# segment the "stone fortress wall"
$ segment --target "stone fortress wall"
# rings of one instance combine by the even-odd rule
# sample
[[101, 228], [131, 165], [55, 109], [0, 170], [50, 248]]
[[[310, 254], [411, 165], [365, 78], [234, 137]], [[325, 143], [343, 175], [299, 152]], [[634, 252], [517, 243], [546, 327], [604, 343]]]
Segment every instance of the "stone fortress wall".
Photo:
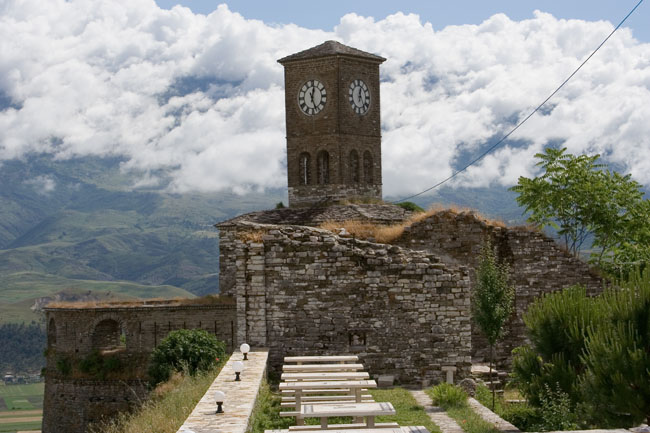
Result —
[[[270, 369], [278, 367], [283, 356], [313, 353], [358, 353], [373, 373], [393, 374], [403, 383], [442, 380], [441, 366], [455, 366], [462, 377], [467, 373], [470, 362], [487, 359], [488, 345], [471, 323], [471, 291], [481, 246], [488, 237], [497, 246], [499, 257], [510, 264], [516, 292], [516, 312], [510, 321], [508, 335], [497, 354], [500, 363], [509, 364], [512, 349], [526, 342], [522, 316], [531, 302], [541, 295], [577, 284], [585, 285], [591, 294], [599, 293], [603, 281], [583, 262], [569, 255], [552, 240], [538, 231], [489, 223], [470, 212], [441, 211], [404, 229], [404, 233], [389, 245], [350, 239], [312, 227], [325, 219], [342, 221], [350, 217], [350, 205], [327, 210], [327, 217], [316, 215], [302, 225], [268, 224], [279, 219], [268, 213], [258, 213], [219, 224], [221, 253], [220, 274], [222, 291], [237, 299], [238, 341], [270, 347]], [[357, 215], [368, 221], [377, 220], [384, 223], [391, 218], [386, 205], [355, 205]], [[291, 211], [281, 216], [290, 221]]]
[[471, 337], [468, 269], [462, 266], [445, 264], [429, 253], [406, 250], [399, 247], [339, 237], [326, 230], [304, 226], [282, 226], [242, 222], [221, 231], [221, 242], [233, 251], [230, 262], [235, 268], [235, 283], [230, 292], [237, 300], [238, 341], [269, 348], [269, 369], [277, 371], [285, 355], [353, 353], [358, 354], [371, 374], [393, 374], [400, 383], [443, 380], [441, 366], [456, 366], [466, 374], [470, 366]]
[[[515, 312], [508, 326], [508, 332], [494, 354], [500, 363], [509, 364], [512, 350], [525, 343], [525, 328], [522, 316], [532, 302], [544, 294], [575, 285], [583, 285], [591, 296], [601, 292], [603, 287], [603, 280], [588, 264], [573, 257], [553, 240], [536, 230], [525, 227], [507, 227], [487, 222], [472, 212], [457, 212], [446, 210], [434, 214], [428, 218], [407, 228], [402, 236], [393, 243], [414, 250], [423, 250], [439, 256], [444, 263], [462, 264], [469, 267], [471, 286], [475, 284], [476, 273], [481, 247], [486, 239], [490, 239], [497, 250], [498, 259], [509, 264], [511, 272], [511, 281], [515, 288]], [[477, 328], [473, 326], [472, 335], [472, 357], [474, 361], [487, 360], [489, 348], [485, 339]]]
[[[175, 301], [127, 304], [50, 308], [46, 308], [48, 343], [46, 357], [43, 433], [81, 433], [86, 431], [87, 425], [128, 409], [145, 399], [148, 393], [146, 385], [146, 371], [150, 354], [156, 346], [170, 331], [180, 329], [204, 329], [226, 343], [230, 351], [233, 347], [236, 333], [236, 317], [234, 304], [226, 299], [217, 304], [195, 305], [183, 305]], [[108, 373], [104, 377], [79, 371], [79, 363], [96, 351], [119, 360], [122, 367], [119, 371]]]

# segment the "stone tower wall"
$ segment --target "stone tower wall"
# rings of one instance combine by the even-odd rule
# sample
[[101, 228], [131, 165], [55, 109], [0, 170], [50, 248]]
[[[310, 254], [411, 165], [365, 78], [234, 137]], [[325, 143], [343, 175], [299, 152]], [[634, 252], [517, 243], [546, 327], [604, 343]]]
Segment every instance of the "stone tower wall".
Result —
[[442, 264], [431, 254], [406, 250], [399, 247], [341, 238], [325, 230], [301, 226], [276, 226], [245, 222], [221, 229], [221, 245], [233, 254], [234, 284], [229, 290], [237, 299], [238, 327], [238, 341], [270, 348], [269, 360], [271, 370], [277, 370], [285, 355], [356, 353], [372, 374], [393, 374], [401, 383], [418, 383], [422, 381], [440, 381], [444, 377], [441, 366], [457, 366], [460, 375], [467, 375], [470, 366], [469, 277], [466, 267]]
[[[126, 410], [143, 401], [147, 397], [146, 372], [151, 352], [170, 331], [180, 329], [204, 329], [226, 343], [230, 351], [233, 347], [236, 333], [236, 315], [234, 302], [226, 300], [225, 304], [207, 305], [157, 305], [121, 307], [75, 308], [50, 308], [46, 310], [48, 329], [48, 340], [43, 423], [43, 433], [85, 433], [88, 424], [114, 415], [119, 411]], [[81, 372], [78, 364], [96, 350], [119, 360], [124, 368], [101, 377]], [[123, 345], [120, 339], [122, 333], [125, 339]], [[116, 342], [116, 347], [106, 347]]]
[[[287, 145], [287, 164], [289, 195], [289, 205], [294, 206], [304, 206], [319, 202], [325, 198], [334, 201], [359, 197], [381, 199], [382, 193], [380, 101], [379, 90], [379, 62], [341, 56], [330, 56], [322, 58], [295, 61], [285, 64], [285, 94]], [[327, 90], [327, 103], [319, 114], [312, 116], [305, 115], [298, 106], [298, 91], [305, 82], [313, 79], [322, 82]], [[371, 103], [367, 114], [358, 115], [351, 109], [348, 99], [348, 88], [353, 79], [362, 79], [368, 86], [371, 96]], [[329, 184], [317, 184], [317, 156], [322, 150], [329, 153]], [[360, 165], [358, 181], [353, 181], [349, 157], [351, 150], [357, 151]], [[309, 154], [308, 180], [306, 186], [300, 172], [300, 154]], [[367, 152], [371, 155], [372, 161], [369, 177], [364, 175], [363, 155]]]
[[[404, 235], [394, 243], [415, 250], [423, 250], [440, 256], [444, 262], [462, 264], [471, 268], [470, 277], [473, 286], [481, 248], [486, 239], [491, 239], [493, 244], [497, 249], [499, 260], [504, 261], [510, 265], [512, 280], [515, 287], [515, 305], [516, 311], [508, 325], [509, 331], [503, 342], [499, 343], [496, 354], [498, 360], [507, 364], [511, 358], [511, 350], [525, 343], [525, 328], [522, 317], [530, 304], [541, 295], [579, 284], [585, 286], [591, 296], [600, 293], [603, 287], [603, 279], [584, 262], [570, 255], [553, 240], [538, 231], [522, 227], [503, 227], [485, 222], [471, 212], [458, 213], [451, 211], [442, 211], [406, 229]], [[488, 344], [478, 329], [473, 329], [472, 338], [472, 354], [475, 360], [488, 359]]]

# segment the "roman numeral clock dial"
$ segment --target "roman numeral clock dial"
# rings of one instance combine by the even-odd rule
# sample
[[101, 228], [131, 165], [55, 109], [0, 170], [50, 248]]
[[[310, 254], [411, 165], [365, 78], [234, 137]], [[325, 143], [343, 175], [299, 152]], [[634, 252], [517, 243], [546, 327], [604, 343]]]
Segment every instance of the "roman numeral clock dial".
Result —
[[369, 108], [370, 102], [370, 95], [369, 90], [367, 86], [363, 81], [359, 79], [355, 79], [349, 86], [349, 100], [351, 107], [355, 113], [361, 115], [366, 114]]
[[327, 98], [326, 90], [323, 84], [317, 80], [309, 80], [301, 88], [298, 95], [298, 101], [301, 111], [307, 115], [315, 115], [321, 112], [325, 105]]

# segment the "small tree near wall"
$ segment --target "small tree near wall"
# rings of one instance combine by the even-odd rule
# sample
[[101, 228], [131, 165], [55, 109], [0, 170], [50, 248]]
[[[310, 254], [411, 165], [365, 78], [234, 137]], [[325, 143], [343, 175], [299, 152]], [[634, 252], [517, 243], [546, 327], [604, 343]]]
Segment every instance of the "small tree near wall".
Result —
[[[514, 287], [508, 283], [510, 269], [506, 263], [498, 263], [493, 246], [490, 240], [486, 240], [482, 248], [478, 268], [476, 272], [476, 282], [472, 297], [472, 316], [475, 323], [486, 338], [490, 347], [490, 357], [489, 361], [490, 371], [490, 380], [493, 384], [494, 345], [505, 335], [505, 324], [514, 310]], [[492, 385], [492, 408], [494, 411], [495, 399], [495, 389]]]

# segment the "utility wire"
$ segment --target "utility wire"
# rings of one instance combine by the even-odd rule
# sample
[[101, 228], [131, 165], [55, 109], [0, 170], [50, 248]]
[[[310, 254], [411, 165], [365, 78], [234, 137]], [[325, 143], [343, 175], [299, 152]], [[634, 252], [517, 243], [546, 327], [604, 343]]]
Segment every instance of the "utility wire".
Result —
[[434, 185], [416, 194], [398, 200], [391, 203], [398, 203], [421, 195], [440, 186], [458, 175], [474, 164], [482, 159], [500, 145], [512, 134], [548, 102], [559, 90], [563, 88], [568, 81], [589, 61], [610, 38], [634, 12], [641, 4], [645, 0], [640, 0], [636, 5], [615, 28], [581, 64], [572, 74], [567, 78], [540, 104], [527, 116], [498, 141], [479, 156], [459, 170], [454, 172], [448, 177]]

